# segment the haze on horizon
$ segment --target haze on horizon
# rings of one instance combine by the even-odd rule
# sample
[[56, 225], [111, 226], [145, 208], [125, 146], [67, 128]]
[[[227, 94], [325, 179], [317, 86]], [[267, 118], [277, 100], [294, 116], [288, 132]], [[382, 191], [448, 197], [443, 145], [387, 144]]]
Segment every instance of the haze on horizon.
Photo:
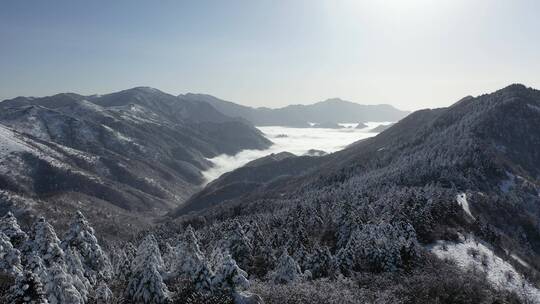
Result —
[[17, 96], [41, 96], [64, 92], [74, 92], [83, 94], [106, 93], [136, 86], [151, 86], [172, 94], [191, 92], [211, 94], [217, 97], [255, 107], [263, 106], [276, 107], [301, 103], [306, 104], [335, 97], [364, 104], [388, 103], [405, 110], [451, 105], [463, 96], [487, 93], [516, 82], [540, 88], [540, 42], [538, 38], [540, 2], [532, 0], [505, 1], [501, 0], [407, 0], [345, 0], [241, 1], [141, 1], [62, 1], [3, 1], [0, 5], [0, 100]]

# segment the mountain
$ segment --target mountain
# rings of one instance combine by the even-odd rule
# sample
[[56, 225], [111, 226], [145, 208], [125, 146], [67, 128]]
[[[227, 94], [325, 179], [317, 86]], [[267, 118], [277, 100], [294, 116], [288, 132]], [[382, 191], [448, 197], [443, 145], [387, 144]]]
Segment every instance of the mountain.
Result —
[[154, 217], [178, 206], [199, 189], [203, 181], [201, 172], [211, 166], [207, 159], [222, 154], [233, 154], [244, 149], [265, 149], [271, 144], [258, 130], [237, 119], [223, 115], [207, 103], [186, 101], [152, 88], [139, 87], [106, 95], [83, 96], [69, 93], [39, 98], [20, 97], [0, 102], [0, 185], [2, 201], [8, 203], [2, 208], [30, 215], [37, 213], [49, 214], [52, 218], [61, 219], [64, 213], [74, 209], [82, 209], [93, 219], [104, 224], [98, 226], [106, 231], [109, 226], [120, 226], [128, 230], [131, 224], [139, 228]]
[[[124, 302], [237, 303], [540, 303], [540, 91], [520, 85], [512, 85], [490, 94], [464, 98], [448, 108], [420, 110], [409, 115], [375, 137], [359, 141], [336, 153], [320, 156], [297, 156], [286, 152], [268, 155], [216, 179], [154, 226], [144, 225], [145, 213], [135, 219], [114, 215], [134, 233], [108, 241], [101, 247], [96, 239], [107, 231], [95, 234], [90, 222], [98, 228], [111, 213], [103, 202], [95, 200], [96, 209], [89, 208], [86, 202], [73, 204], [91, 214], [91, 221], [77, 211], [61, 242], [52, 225], [44, 218], [35, 219], [32, 228], [22, 230], [12, 213], [0, 218], [0, 247], [5, 257], [1, 277], [4, 282], [0, 295], [9, 294], [9, 299], [39, 298], [44, 293], [52, 300], [68, 298], [77, 303], [114, 298]], [[103, 186], [93, 193], [114, 189], [122, 194], [121, 183], [106, 188], [101, 181], [114, 182], [106, 173], [80, 180], [93, 169], [106, 170], [96, 161], [83, 169], [84, 155], [77, 161], [69, 156], [78, 151], [53, 141], [88, 143], [85, 147], [100, 145], [98, 140], [88, 141], [94, 131], [90, 125], [100, 117], [106, 122], [121, 113], [128, 121], [161, 117], [169, 124], [159, 130], [176, 129], [175, 116], [165, 118], [178, 108], [164, 101], [155, 104], [148, 98], [135, 98], [136, 107], [155, 109], [141, 117], [130, 115], [122, 102], [108, 100], [83, 103], [89, 122], [72, 116], [79, 124], [64, 117], [54, 120], [68, 102], [51, 111], [28, 100], [5, 109], [10, 123], [18, 122], [25, 134], [0, 124], [2, 189], [7, 188], [14, 204], [24, 200], [29, 208], [41, 209], [43, 196], [23, 197], [26, 189], [51, 189], [83, 181], [74, 191], [80, 192], [90, 185]], [[46, 212], [66, 212], [69, 206], [48, 201]], [[138, 174], [147, 177], [160, 162], [151, 158], [152, 164]], [[69, 177], [58, 174], [53, 167], [69, 166]], [[33, 171], [47, 181], [35, 184]], [[180, 126], [192, 126], [187, 113]], [[129, 190], [130, 194], [146, 191], [142, 186]], [[110, 225], [105, 227], [109, 234], [120, 234]], [[2, 208], [6, 208], [4, 190], [0, 194]], [[17, 293], [7, 291], [10, 285], [18, 286]], [[122, 137], [137, 139], [122, 129]], [[63, 122], [87, 131], [64, 127]], [[52, 217], [52, 223], [60, 227], [58, 217]], [[125, 159], [138, 159], [135, 151]], [[109, 116], [99, 115], [104, 108]], [[67, 288], [50, 288], [59, 284]], [[157, 140], [162, 134], [153, 133]]]
[[[279, 173], [268, 175], [265, 166], [244, 167], [221, 177], [190, 199], [192, 206], [187, 210], [177, 209], [175, 220], [167, 224], [166, 232], [190, 223], [213, 223], [211, 227], [199, 224], [198, 234], [205, 237], [212, 231], [217, 239], [230, 235], [229, 221], [241, 221], [243, 229], [265, 236], [274, 250], [289, 248], [288, 252], [300, 266], [301, 271], [318, 269], [309, 261], [326, 249], [341, 274], [354, 280], [373, 299], [384, 298], [383, 303], [391, 303], [398, 299], [409, 299], [407, 303], [457, 303], [459, 299], [476, 297], [477, 303], [505, 298], [515, 303], [536, 303], [540, 301], [540, 114], [540, 91], [516, 84], [489, 94], [464, 98], [448, 108], [430, 109], [414, 112], [375, 137], [360, 141], [339, 152], [313, 159], [289, 157], [272, 160], [272, 167], [281, 168]], [[229, 186], [259, 178], [257, 185], [244, 191], [227, 191]], [[264, 294], [279, 297], [269, 290], [260, 287]], [[290, 290], [292, 294], [302, 297], [301, 291]], [[455, 286], [471, 286], [466, 290]], [[503, 295], [494, 290], [511, 293]]]
[[173, 211], [171, 215], [176, 216], [188, 213], [203, 210], [221, 204], [226, 204], [228, 200], [233, 200], [253, 192], [261, 192], [272, 191], [264, 187], [279, 180], [285, 180], [291, 176], [302, 174], [311, 169], [321, 162], [320, 157], [312, 156], [295, 156], [294, 154], [286, 152], [282, 152], [277, 154], [272, 154], [248, 163], [242, 167], [224, 174], [214, 181], [210, 183], [202, 190], [194, 195], [184, 204]]
[[213, 106], [219, 111], [231, 117], [240, 117], [249, 121], [255, 125], [260, 126], [278, 125], [282, 126], [301, 127], [309, 127], [309, 123], [329, 124], [346, 123], [353, 123], [373, 121], [398, 121], [410, 113], [408, 112], [399, 110], [389, 105], [363, 105], [343, 100], [336, 98], [327, 100], [310, 105], [292, 105], [285, 107], [276, 109], [264, 108], [253, 108], [236, 104], [231, 102], [222, 100], [209, 95], [188, 93], [178, 97], [183, 100], [207, 102]]
[[380, 133], [391, 127], [394, 124], [392, 123], [393, 124], [381, 125], [380, 125], [370, 130], [370, 132], [376, 133]]

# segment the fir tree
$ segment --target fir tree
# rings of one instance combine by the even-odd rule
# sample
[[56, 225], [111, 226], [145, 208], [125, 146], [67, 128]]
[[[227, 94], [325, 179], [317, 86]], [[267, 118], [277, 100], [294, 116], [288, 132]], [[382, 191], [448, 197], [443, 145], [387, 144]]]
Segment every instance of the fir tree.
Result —
[[56, 263], [64, 264], [64, 253], [60, 246], [60, 242], [52, 226], [41, 216], [33, 226], [32, 229], [31, 237], [25, 246], [24, 252], [32, 251], [38, 254], [41, 258], [45, 267], [50, 267]]
[[22, 272], [22, 268], [20, 254], [19, 250], [15, 249], [12, 244], [10, 240], [4, 233], [0, 232], [0, 272], [4, 272], [16, 276]]
[[257, 226], [255, 222], [255, 227], [252, 231], [253, 255], [253, 259], [252, 264], [250, 269], [250, 273], [255, 275], [260, 278], [263, 278], [270, 270], [274, 268], [276, 260], [269, 240], [263, 236], [263, 234], [258, 225]]
[[292, 257], [288, 255], [287, 250], [284, 250], [278, 261], [275, 270], [271, 274], [271, 278], [275, 283], [284, 284], [290, 283], [302, 279], [302, 275], [300, 267], [296, 261]]
[[234, 221], [234, 227], [232, 231], [231, 235], [229, 239], [229, 251], [235, 261], [243, 268], [247, 269], [251, 265], [252, 259], [251, 251], [252, 251], [251, 245], [249, 240], [246, 235], [242, 226], [238, 221]]
[[53, 264], [47, 271], [47, 276], [45, 280], [42, 279], [44, 285], [48, 300], [50, 304], [61, 304], [65, 303], [76, 304], [84, 304], [85, 302], [84, 296], [77, 290], [73, 284], [72, 277], [67, 273], [63, 267], [58, 264]]
[[249, 282], [247, 278], [247, 273], [244, 271], [237, 265], [235, 260], [228, 254], [226, 254], [222, 265], [219, 270], [218, 270], [214, 279], [214, 285], [221, 289], [229, 290], [234, 292], [245, 289], [249, 288]]
[[189, 279], [191, 283], [195, 285], [196, 290], [202, 293], [208, 293], [211, 289], [211, 284], [213, 276], [213, 273], [199, 246], [197, 238], [194, 231], [191, 226], [188, 226], [182, 238], [182, 240], [175, 249], [176, 257], [174, 260], [173, 265], [174, 273]]
[[102, 281], [97, 284], [95, 299], [96, 297], [96, 304], [112, 304], [113, 302], [113, 293], [105, 282]]
[[132, 262], [134, 261], [136, 254], [136, 250], [131, 242], [127, 242], [124, 246], [116, 247], [111, 251], [112, 255], [112, 261], [113, 271], [115, 279], [122, 281], [127, 281], [131, 275], [132, 267]]
[[313, 254], [309, 257], [306, 269], [310, 271], [313, 279], [321, 278], [324, 277], [328, 277], [331, 273], [333, 266], [333, 258], [328, 248], [326, 247], [320, 248], [322, 247], [317, 246], [314, 251]]
[[17, 276], [14, 286], [12, 286], [10, 294], [8, 298], [9, 303], [16, 304], [47, 304], [49, 303], [45, 294], [43, 285], [39, 277], [35, 274], [29, 271], [25, 271]]
[[134, 303], [155, 304], [159, 304], [168, 303], [170, 299], [168, 288], [164, 283], [162, 277], [155, 264], [149, 259], [140, 269], [137, 273], [134, 273], [129, 282], [126, 292], [126, 297]]
[[27, 234], [21, 230], [15, 217], [10, 211], [4, 217], [0, 219], [0, 232], [2, 232], [8, 237], [9, 237], [12, 244], [15, 248], [20, 249], [27, 240], [28, 238]]
[[138, 248], [136, 257], [132, 265], [132, 273], [125, 293], [127, 298], [136, 303], [148, 303], [157, 304], [166, 303], [170, 300], [168, 288], [164, 283], [160, 271], [163, 267], [163, 262], [157, 242], [153, 235], [148, 235], [141, 243]]
[[68, 272], [71, 276], [73, 285], [79, 292], [83, 298], [85, 302], [92, 287], [92, 285], [85, 275], [85, 269], [81, 261], [81, 257], [78, 251], [77, 251], [72, 248], [68, 248], [65, 254], [66, 268]]
[[60, 246], [65, 250], [71, 247], [78, 251], [80, 253], [84, 267], [84, 273], [93, 285], [99, 280], [109, 280], [112, 276], [112, 267], [107, 256], [99, 244], [92, 228], [82, 213], [78, 211], [76, 212], [75, 217], [68, 230]]
[[134, 260], [132, 264], [132, 272], [134, 273], [139, 272], [146, 264], [150, 263], [156, 266], [156, 270], [160, 271], [164, 269], [164, 265], [163, 261], [156, 238], [151, 234], [143, 240], [137, 249], [137, 252]]

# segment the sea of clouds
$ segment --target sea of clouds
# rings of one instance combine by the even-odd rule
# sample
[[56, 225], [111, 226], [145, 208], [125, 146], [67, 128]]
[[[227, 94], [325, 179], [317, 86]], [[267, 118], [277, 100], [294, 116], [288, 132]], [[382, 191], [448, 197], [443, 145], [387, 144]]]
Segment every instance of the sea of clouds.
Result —
[[380, 125], [384, 125], [391, 124], [391, 122], [368, 122], [366, 128], [360, 129], [356, 129], [357, 124], [341, 124], [344, 128], [335, 129], [319, 128], [294, 128], [277, 126], [257, 127], [270, 140], [274, 143], [271, 147], [265, 150], [244, 150], [234, 155], [229, 155], [223, 154], [213, 158], [209, 159], [213, 164], [213, 167], [202, 173], [207, 183], [217, 178], [224, 173], [231, 171], [240, 167], [253, 160], [272, 154], [286, 151], [298, 155], [305, 155], [310, 149], [321, 150], [328, 153], [336, 152], [343, 149], [350, 144], [359, 140], [377, 135], [377, 133], [369, 132], [374, 128]]

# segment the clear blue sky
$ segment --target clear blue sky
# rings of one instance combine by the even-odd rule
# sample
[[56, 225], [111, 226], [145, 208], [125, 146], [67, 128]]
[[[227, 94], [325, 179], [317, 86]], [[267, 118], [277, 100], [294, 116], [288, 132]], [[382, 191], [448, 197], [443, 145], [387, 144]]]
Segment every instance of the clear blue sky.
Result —
[[154, 87], [173, 94], [190, 92], [207, 93], [246, 105], [275, 107], [293, 103], [309, 103], [333, 97], [339, 97], [361, 103], [389, 103], [404, 109], [445, 106], [466, 95], [489, 92], [516, 81], [540, 89], [540, 1], [534, 0], [292, 0], [164, 1], [76, 1], [42, 1], [0, 0], [0, 99], [22, 95], [38, 96], [70, 91], [84, 94], [105, 93], [141, 85]]

